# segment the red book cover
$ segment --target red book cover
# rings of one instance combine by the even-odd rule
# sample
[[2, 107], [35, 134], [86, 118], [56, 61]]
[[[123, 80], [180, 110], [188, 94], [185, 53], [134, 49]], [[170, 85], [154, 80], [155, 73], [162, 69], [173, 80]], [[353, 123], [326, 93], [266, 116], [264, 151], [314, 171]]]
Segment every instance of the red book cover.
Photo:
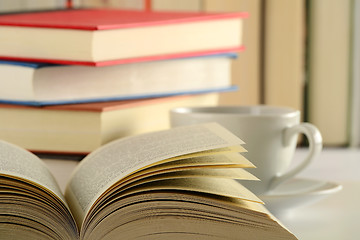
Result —
[[78, 9], [76, 10], [67, 10], [43, 12], [30, 13], [7, 15], [0, 16], [0, 25], [9, 26], [22, 26], [48, 28], [63, 28], [89, 30], [100, 30], [126, 28], [131, 28], [158, 25], [182, 23], [187, 22], [204, 21], [225, 18], [244, 18], [248, 16], [246, 12], [223, 13], [174, 12], [159, 12], [137, 11], [128, 11], [112, 9]]
[[[13, 14], [0, 16], [0, 43], [2, 43], [2, 47], [0, 47], [0, 59], [56, 63], [63, 64], [74, 64], [100, 66], [147, 61], [161, 60], [175, 58], [197, 56], [201, 56], [213, 54], [242, 51], [244, 48], [241, 44], [237, 45], [227, 45], [203, 49], [205, 48], [194, 49], [177, 52], [159, 52], [158, 54], [136, 55], [129, 57], [124, 57], [119, 53], [118, 57], [95, 59], [89, 59], [88, 54], [85, 58], [69, 57], [63, 56], [64, 50], [59, 56], [51, 55], [52, 50], [60, 47], [65, 48], [70, 47], [75, 50], [66, 50], [70, 53], [78, 49], [73, 41], [69, 38], [73, 36], [66, 35], [62, 38], [68, 42], [53, 39], [54, 44], [46, 49], [39, 43], [42, 39], [33, 38], [38, 34], [26, 35], [13, 35], [13, 41], [9, 37], [9, 32], [1, 32], [1, 29], [11, 28], [15, 32], [21, 33], [26, 28], [33, 29], [68, 30], [91, 32], [89, 31], [98, 32], [127, 29], [143, 29], [149, 27], [170, 25], [175, 27], [182, 24], [205, 23], [210, 21], [238, 19], [246, 18], [248, 14], [243, 12], [223, 13], [176, 12], [129, 11], [114, 9], [75, 9], [73, 10], [66, 10]], [[148, 44], [149, 39], [144, 37], [142, 44], [154, 47], [154, 42]], [[167, 44], [178, 41], [178, 44], [182, 44], [182, 39], [171, 39]], [[214, 37], [222, 27], [212, 29]], [[148, 38], [163, 38], [166, 33], [160, 36], [154, 35]], [[120, 38], [115, 46], [125, 45]], [[137, 47], [129, 43], [128, 49]], [[109, 55], [113, 54], [100, 50], [96, 50]], [[31, 53], [22, 54], [30, 49], [32, 49]], [[211, 37], [205, 38], [203, 39], [213, 39]], [[203, 31], [200, 27], [199, 31]], [[6, 39], [4, 35], [8, 35]], [[13, 50], [9, 50], [12, 46]], [[44, 53], [48, 55], [40, 55]]]
[[153, 56], [138, 57], [121, 59], [117, 59], [106, 61], [90, 62], [92, 61], [78, 61], [70, 60], [52, 59], [34, 58], [20, 57], [16, 57], [0, 56], [0, 60], [20, 61], [29, 62], [49, 63], [53, 64], [72, 65], [97, 66], [96, 67], [115, 65], [120, 64], [126, 64], [142, 62], [157, 61], [172, 59], [193, 57], [208, 56], [219, 54], [232, 53], [237, 52], [241, 52], [245, 50], [245, 46], [239, 46], [239, 47], [219, 49], [203, 51], [197, 51], [181, 53], [161, 54]]

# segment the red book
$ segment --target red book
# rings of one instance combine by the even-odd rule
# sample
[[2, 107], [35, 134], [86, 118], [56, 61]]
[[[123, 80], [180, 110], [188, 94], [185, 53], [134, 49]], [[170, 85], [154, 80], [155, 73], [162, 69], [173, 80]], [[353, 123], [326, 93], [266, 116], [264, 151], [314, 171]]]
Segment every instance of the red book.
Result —
[[202, 13], [168, 12], [128, 11], [109, 9], [78, 9], [74, 10], [67, 10], [7, 15], [0, 16], [0, 59], [26, 60], [67, 64], [81, 64], [98, 66], [134, 62], [155, 60], [238, 51], [242, 50], [242, 19], [248, 15], [244, 13]]

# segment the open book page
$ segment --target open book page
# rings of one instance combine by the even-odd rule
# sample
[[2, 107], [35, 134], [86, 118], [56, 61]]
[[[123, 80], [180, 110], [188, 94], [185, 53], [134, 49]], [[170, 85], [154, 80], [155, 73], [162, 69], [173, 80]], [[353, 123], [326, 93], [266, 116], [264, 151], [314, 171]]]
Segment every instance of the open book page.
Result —
[[138, 184], [143, 180], [147, 182], [150, 180], [160, 180], [171, 179], [182, 178], [199, 177], [222, 178], [232, 179], [245, 180], [259, 180], [255, 176], [243, 169], [239, 168], [195, 168], [187, 168], [185, 169], [176, 169], [169, 171], [162, 171], [154, 175], [143, 175], [134, 179], [130, 179], [133, 181], [139, 181], [135, 183]]
[[65, 206], [65, 199], [56, 181], [51, 173], [48, 169], [46, 165], [36, 156], [29, 152], [23, 149], [12, 144], [6, 142], [0, 141], [0, 175], [6, 176], [10, 176], [14, 178], [18, 178], [27, 180], [31, 184], [39, 186], [45, 190], [51, 192], [64, 202]]
[[159, 171], [167, 169], [184, 168], [207, 167], [222, 168], [220, 167], [235, 168], [254, 168], [255, 166], [249, 161], [244, 157], [238, 153], [226, 153], [221, 154], [196, 157], [191, 157], [184, 159], [178, 160], [174, 160], [170, 162], [161, 163], [154, 165], [150, 165], [131, 175], [131, 179], [137, 175], [139, 175], [155, 173]]
[[[270, 218], [265, 208], [256, 202], [246, 201], [236, 198], [232, 198], [216, 195], [210, 197], [206, 194], [198, 192], [175, 191], [172, 190], [168, 191], [163, 191], [145, 192], [142, 194], [132, 194], [125, 199], [120, 197], [112, 204], [98, 217], [102, 220], [92, 224], [87, 228], [92, 230], [85, 233], [84, 239], [90, 239], [89, 236], [97, 236], [93, 239], [114, 239], [120, 236], [124, 239], [202, 239], [206, 240], [211, 239], [288, 239], [295, 239], [294, 237], [279, 226], [275, 219]], [[179, 236], [173, 235], [170, 233], [179, 233]], [[203, 183], [201, 187], [203, 190]]]
[[136, 187], [129, 189], [129, 191], [125, 191], [126, 194], [131, 194], [139, 192], [143, 192], [149, 190], [182, 190], [200, 192], [207, 194], [212, 194], [217, 195], [217, 194], [231, 198], [241, 199], [254, 202], [263, 203], [259, 198], [250, 191], [233, 179], [219, 178], [214, 181], [214, 178], [210, 178], [206, 177], [197, 178], [189, 177], [190, 178], [169, 179], [163, 180], [159, 180], [142, 184]]
[[97, 198], [111, 186], [126, 176], [146, 166], [156, 162], [182, 155], [201, 151], [238, 145], [243, 143], [242, 141], [217, 124], [212, 124], [198, 125], [174, 128], [169, 130], [120, 139], [106, 145], [95, 151], [86, 157], [79, 165], [75, 171], [67, 187], [65, 195], [79, 225], [83, 220], [85, 215]]
[[260, 180], [242, 168], [253, 167], [251, 163], [238, 153], [225, 153], [223, 154], [212, 155], [205, 157], [204, 156], [168, 162], [145, 168], [130, 175], [124, 178], [116, 185], [118, 190], [141, 184], [159, 180], [180, 178], [197, 177], [203, 177], [222, 178], [248, 180]]
[[[234, 153], [243, 152], [247, 152], [247, 150], [241, 146], [239, 145], [235, 145], [237, 146], [233, 146], [222, 148], [213, 149], [187, 154], [181, 155], [161, 161], [156, 163], [157, 166], [158, 164], [159, 163], [168, 162], [176, 160], [179, 160], [192, 158], [204, 156], [208, 156], [217, 154], [221, 153], [236, 152]], [[247, 163], [252, 164], [252, 163], [247, 160], [246, 159]], [[150, 166], [152, 165], [149, 165], [146, 167]]]

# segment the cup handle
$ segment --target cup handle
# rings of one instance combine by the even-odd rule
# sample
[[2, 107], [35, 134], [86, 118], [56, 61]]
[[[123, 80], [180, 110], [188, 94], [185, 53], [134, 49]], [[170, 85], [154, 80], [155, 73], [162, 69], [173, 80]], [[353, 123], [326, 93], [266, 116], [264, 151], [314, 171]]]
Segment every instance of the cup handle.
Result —
[[284, 142], [285, 146], [289, 145], [293, 137], [296, 137], [299, 133], [303, 133], [307, 138], [309, 142], [309, 152], [306, 158], [293, 169], [286, 173], [280, 173], [272, 179], [269, 188], [271, 190], [278, 186], [282, 182], [292, 177], [301, 171], [313, 161], [320, 153], [322, 149], [322, 137], [320, 131], [313, 125], [309, 123], [299, 123], [301, 124], [285, 129], [284, 136]]

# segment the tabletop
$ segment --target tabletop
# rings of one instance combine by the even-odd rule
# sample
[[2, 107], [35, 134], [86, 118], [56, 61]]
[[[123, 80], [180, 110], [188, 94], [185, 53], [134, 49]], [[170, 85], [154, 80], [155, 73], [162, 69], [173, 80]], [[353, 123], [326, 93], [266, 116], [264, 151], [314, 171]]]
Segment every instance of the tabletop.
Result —
[[[312, 163], [309, 167], [299, 174], [299, 177], [335, 182], [342, 185], [342, 190], [312, 205], [295, 209], [288, 214], [281, 215], [277, 216], [300, 240], [320, 240], [324, 239], [331, 240], [353, 240], [360, 239], [359, 224], [358, 216], [360, 215], [360, 207], [357, 202], [360, 198], [360, 150], [347, 148], [326, 148], [321, 154], [319, 158]], [[306, 150], [296, 151], [294, 162], [299, 161], [305, 156]]]
[[[323, 181], [330, 181], [341, 185], [343, 189], [338, 192], [326, 196], [326, 198], [307, 206], [295, 207], [291, 210], [274, 214], [283, 224], [301, 240], [320, 240], [324, 239], [331, 240], [349, 240], [360, 239], [359, 224], [358, 217], [360, 214], [360, 206], [356, 203], [360, 198], [360, 149], [342, 148], [325, 148], [318, 158], [313, 162], [301, 173], [296, 177], [299, 178]], [[72, 171], [80, 161], [73, 160], [43, 159], [56, 178], [62, 190], [64, 190]], [[295, 166], [306, 154], [307, 149], [297, 149], [293, 161]]]

